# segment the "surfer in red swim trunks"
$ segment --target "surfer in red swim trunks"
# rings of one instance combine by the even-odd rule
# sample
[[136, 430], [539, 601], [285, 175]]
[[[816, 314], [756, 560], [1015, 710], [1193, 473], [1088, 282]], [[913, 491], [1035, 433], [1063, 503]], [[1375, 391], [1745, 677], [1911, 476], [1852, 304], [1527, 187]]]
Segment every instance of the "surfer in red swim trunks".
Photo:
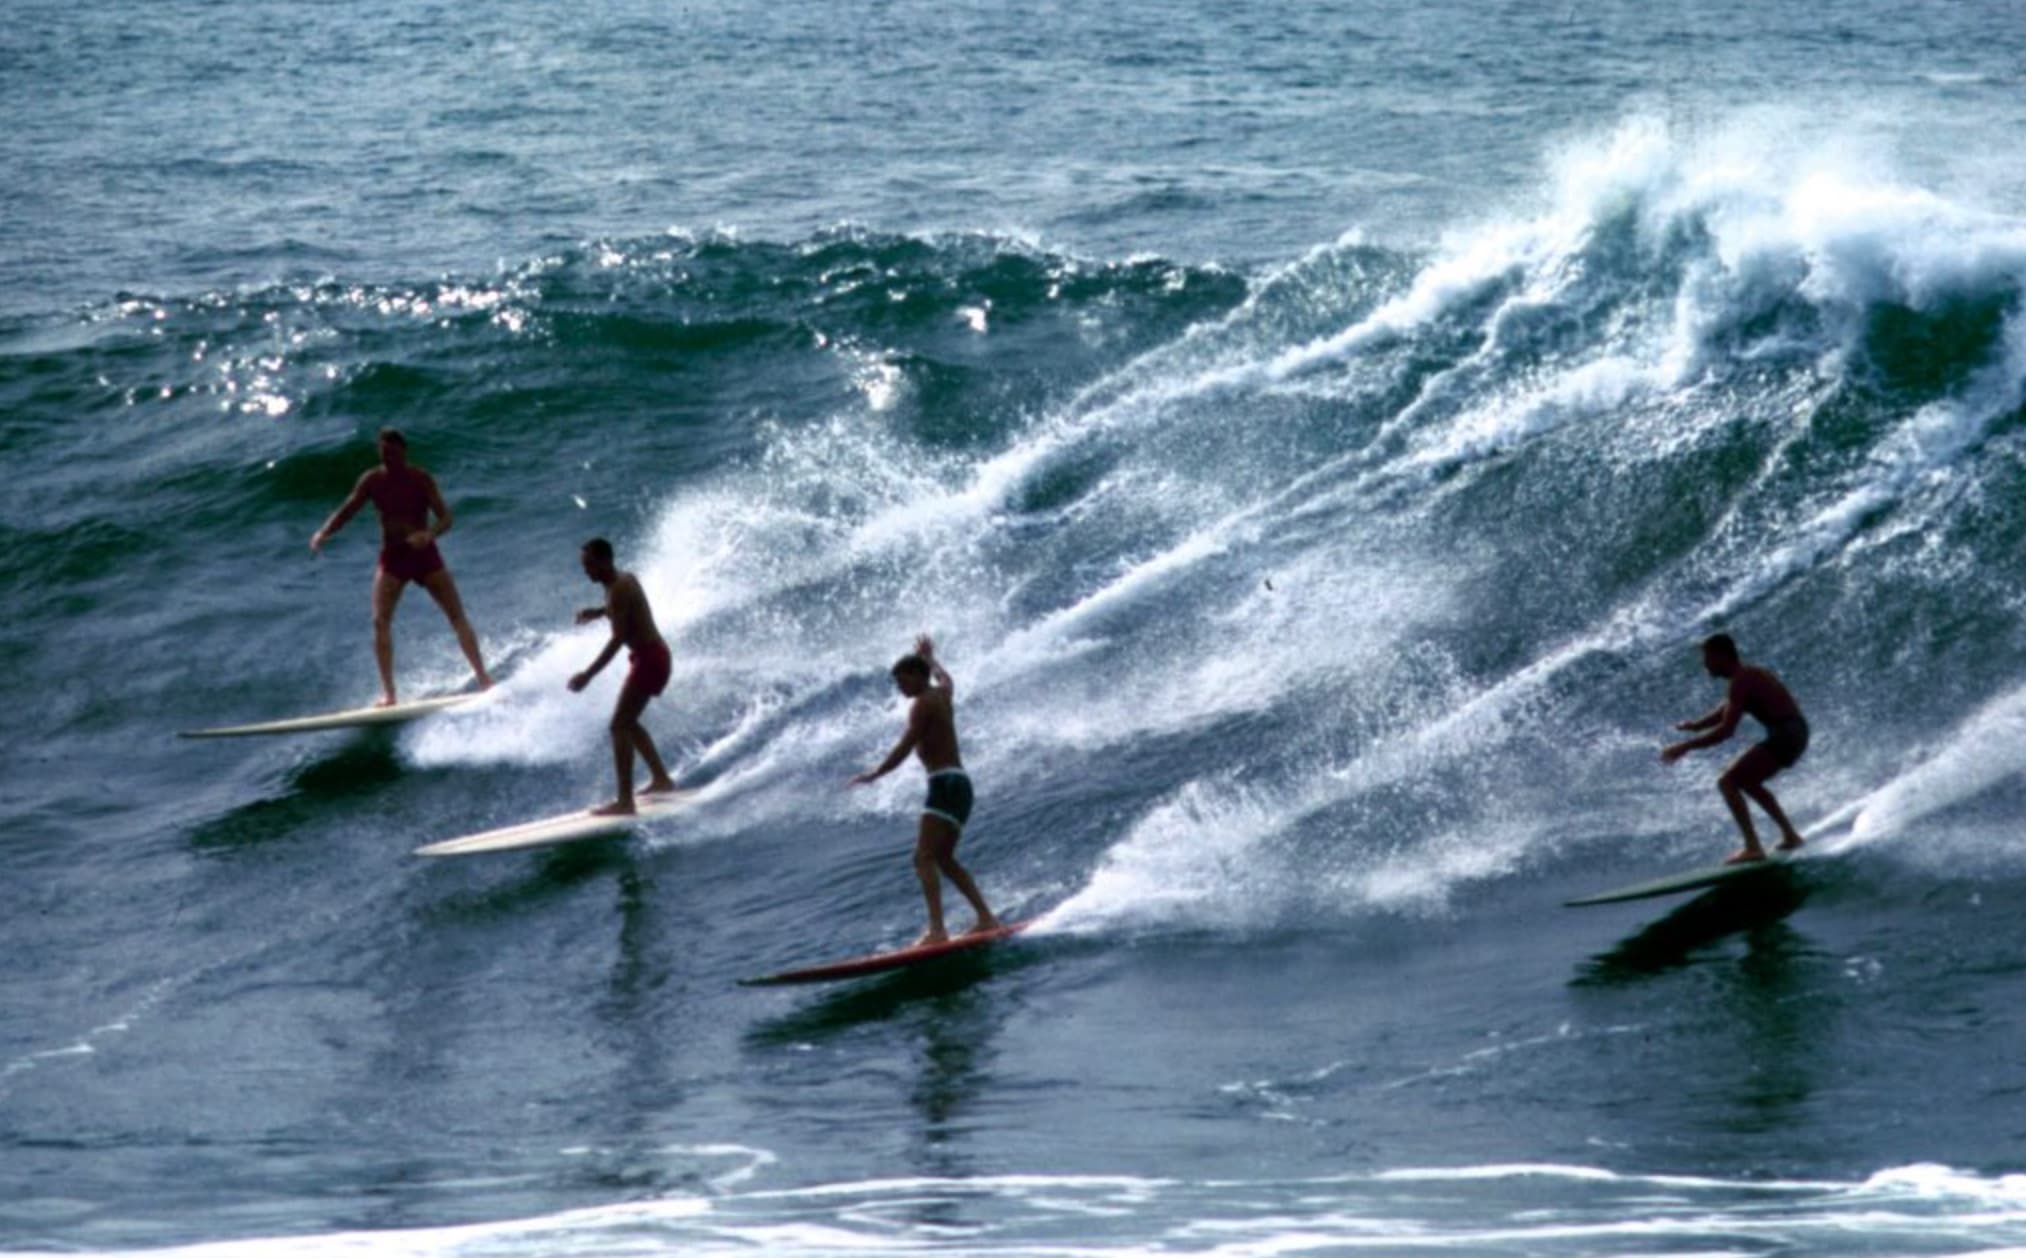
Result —
[[452, 526], [452, 515], [432, 476], [408, 462], [406, 438], [395, 428], [383, 428], [377, 436], [381, 464], [363, 474], [348, 497], [309, 541], [312, 552], [318, 552], [369, 500], [376, 509], [382, 529], [382, 546], [372, 589], [372, 617], [375, 654], [384, 692], [378, 706], [392, 706], [397, 702], [393, 663], [392, 619], [407, 582], [418, 582], [444, 612], [482, 691], [492, 685], [475, 634], [467, 619], [454, 581], [435, 543]]
[[586, 576], [606, 588], [606, 604], [581, 610], [575, 620], [581, 625], [603, 617], [610, 622], [611, 638], [592, 665], [569, 680], [569, 690], [580, 693], [624, 645], [629, 651], [629, 670], [616, 701], [610, 725], [618, 792], [614, 801], [590, 810], [594, 815], [630, 815], [636, 812], [633, 783], [633, 767], [636, 750], [648, 766], [652, 778], [643, 795], [677, 789], [640, 718], [648, 702], [665, 690], [672, 674], [672, 654], [657, 627], [643, 589], [634, 574], [616, 568], [611, 543], [602, 537], [585, 542], [580, 557]]
[[1735, 641], [1721, 632], [1702, 642], [1703, 664], [1710, 675], [1729, 680], [1724, 702], [1705, 716], [1677, 723], [1675, 729], [1708, 732], [1667, 746], [1661, 752], [1662, 761], [1670, 764], [1690, 751], [1714, 745], [1731, 737], [1743, 717], [1749, 714], [1765, 727], [1769, 735], [1736, 759], [1718, 780], [1718, 787], [1743, 837], [1743, 847], [1725, 861], [1731, 864], [1762, 860], [1766, 857], [1749, 814], [1747, 798], [1758, 803], [1774, 821], [1782, 835], [1778, 850], [1789, 851], [1802, 847], [1803, 841], [1764, 782], [1799, 761], [1809, 745], [1809, 727], [1795, 700], [1776, 676], [1765, 668], [1741, 662]]
[[971, 933], [993, 930], [1001, 926], [966, 869], [955, 858], [955, 849], [973, 805], [972, 785], [961, 763], [953, 711], [954, 681], [936, 658], [932, 640], [926, 634], [917, 638], [915, 653], [902, 657], [890, 671], [898, 690], [912, 700], [904, 735], [878, 767], [851, 778], [850, 786], [866, 784], [897, 768], [913, 751], [928, 774], [928, 794], [921, 810], [914, 863], [927, 903], [928, 928], [916, 945], [946, 942], [939, 874], [947, 876], [974, 909], [977, 919]]

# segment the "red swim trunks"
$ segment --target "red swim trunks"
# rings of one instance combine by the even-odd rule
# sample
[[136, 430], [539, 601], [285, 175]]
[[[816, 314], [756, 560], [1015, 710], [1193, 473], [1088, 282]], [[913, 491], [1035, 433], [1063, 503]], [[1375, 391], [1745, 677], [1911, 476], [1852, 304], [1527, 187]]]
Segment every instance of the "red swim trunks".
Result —
[[629, 688], [636, 688], [651, 696], [658, 696], [664, 691], [670, 680], [672, 672], [672, 654], [665, 642], [629, 652], [629, 671], [625, 685]]
[[443, 569], [445, 564], [437, 546], [433, 542], [420, 549], [404, 544], [383, 545], [379, 559], [379, 569], [391, 576], [404, 581], [417, 581]]

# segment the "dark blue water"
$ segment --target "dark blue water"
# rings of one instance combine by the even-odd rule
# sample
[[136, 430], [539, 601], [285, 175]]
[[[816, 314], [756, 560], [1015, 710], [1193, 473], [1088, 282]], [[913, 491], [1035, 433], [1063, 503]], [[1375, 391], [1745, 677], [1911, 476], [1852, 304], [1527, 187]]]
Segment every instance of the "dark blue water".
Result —
[[[0, 424], [7, 857], [0, 1009], [0, 1246], [13, 1251], [478, 1254], [982, 1253], [1962, 1254], [2026, 1246], [2026, 1067], [2020, 1063], [2026, 669], [2015, 552], [2026, 535], [2026, 197], [2018, 14], [2003, 6], [1305, 6], [1287, 13], [1144, 6], [238, 6], [16, 5], [0, 38]], [[456, 509], [446, 551], [501, 687], [484, 703], [396, 731], [200, 744], [176, 731], [369, 702], [371, 520], [307, 551], [392, 424]], [[948, 658], [980, 806], [962, 851], [998, 909], [1042, 924], [970, 963], [822, 990], [746, 990], [737, 978], [904, 941], [922, 926], [909, 860], [919, 771], [847, 792], [901, 731], [885, 667], [925, 630]], [[677, 664], [648, 724], [698, 803], [633, 840], [450, 862], [413, 857], [419, 844], [603, 799], [613, 678], [566, 690], [600, 645], [576, 548], [596, 533], [641, 575]], [[1573, 911], [1563, 900], [1719, 857], [1735, 840], [1711, 782], [1731, 747], [1660, 766], [1669, 726], [1717, 701], [1693, 643], [1722, 627], [1789, 682], [1815, 725], [1814, 748], [1777, 786], [1816, 858], [1709, 895]], [[403, 693], [453, 690], [467, 675], [440, 615], [411, 592], [396, 626]]]

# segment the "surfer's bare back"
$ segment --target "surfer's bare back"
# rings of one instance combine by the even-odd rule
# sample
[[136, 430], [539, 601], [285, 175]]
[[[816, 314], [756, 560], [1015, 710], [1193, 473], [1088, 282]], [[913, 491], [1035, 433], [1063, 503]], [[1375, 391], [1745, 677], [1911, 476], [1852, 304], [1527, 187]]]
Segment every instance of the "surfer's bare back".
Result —
[[1780, 851], [1792, 851], [1804, 843], [1765, 782], [1801, 759], [1809, 743], [1809, 726], [1792, 695], [1770, 670], [1741, 661], [1734, 639], [1720, 632], [1702, 642], [1703, 665], [1710, 675], [1728, 681], [1725, 700], [1708, 714], [1675, 725], [1681, 731], [1708, 731], [1697, 737], [1667, 745], [1660, 754], [1664, 763], [1671, 763], [1693, 750], [1713, 746], [1730, 738], [1744, 716], [1750, 715], [1766, 728], [1768, 736], [1738, 757], [1718, 779], [1718, 787], [1743, 837], [1743, 847], [1725, 863], [1756, 861], [1766, 858], [1749, 812], [1747, 798], [1759, 804], [1781, 831]]
[[876, 768], [852, 777], [850, 786], [869, 783], [898, 767], [914, 752], [928, 775], [928, 792], [920, 817], [913, 863], [927, 904], [928, 927], [917, 944], [939, 943], [949, 939], [943, 916], [940, 876], [948, 876], [978, 916], [972, 933], [996, 929], [1000, 925], [967, 870], [955, 859], [955, 850], [973, 805], [972, 785], [961, 763], [953, 711], [954, 681], [936, 657], [932, 640], [925, 634], [916, 639], [915, 652], [902, 657], [890, 670], [898, 691], [912, 700], [903, 737]]

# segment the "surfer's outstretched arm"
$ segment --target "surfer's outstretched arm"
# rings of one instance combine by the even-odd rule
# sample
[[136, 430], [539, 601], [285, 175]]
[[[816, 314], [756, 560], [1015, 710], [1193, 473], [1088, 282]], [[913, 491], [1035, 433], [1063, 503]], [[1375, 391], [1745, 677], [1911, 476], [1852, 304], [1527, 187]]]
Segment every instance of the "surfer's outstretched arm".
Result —
[[309, 547], [316, 553], [328, 539], [344, 527], [368, 500], [374, 470], [361, 475], [347, 499], [338, 507], [311, 539]]
[[1709, 729], [1721, 723], [1729, 706], [1728, 699], [1701, 717], [1688, 719], [1677, 723], [1674, 728], [1684, 731], [1696, 731]]
[[1691, 751], [1716, 745], [1730, 738], [1734, 733], [1743, 714], [1741, 706], [1728, 700], [1708, 717], [1700, 718], [1695, 723], [1683, 723], [1682, 729], [1708, 729], [1707, 733], [1669, 745], [1661, 753], [1663, 761], [1670, 763]]
[[901, 765], [913, 750], [918, 740], [918, 734], [913, 723], [910, 719], [908, 730], [876, 769], [858, 774], [851, 779], [849, 785], [862, 785], [877, 779]]
[[589, 668], [573, 676], [569, 682], [569, 689], [574, 692], [582, 691], [596, 675], [606, 667], [622, 645], [621, 639], [615, 633], [608, 641], [604, 648]]

